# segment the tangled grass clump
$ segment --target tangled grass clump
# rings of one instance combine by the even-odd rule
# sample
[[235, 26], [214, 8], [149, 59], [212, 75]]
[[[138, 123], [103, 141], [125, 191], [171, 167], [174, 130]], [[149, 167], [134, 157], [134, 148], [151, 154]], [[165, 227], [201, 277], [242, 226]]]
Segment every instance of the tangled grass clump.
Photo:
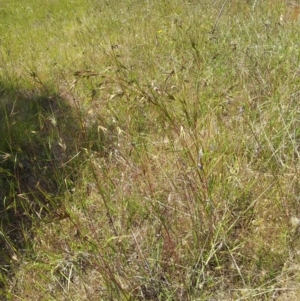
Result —
[[[282, 6], [275, 4], [270, 15], [270, 4], [257, 1], [245, 4], [219, 1], [213, 3], [189, 1], [126, 1], [120, 4], [76, 0], [71, 14], [66, 1], [52, 2], [38, 8], [33, 2], [30, 6], [39, 18], [33, 20], [29, 9], [19, 19], [10, 44], [2, 43], [0, 47], [1, 106], [0, 176], [1, 262], [1, 289], [4, 300], [24, 299], [55, 300], [272, 300], [297, 300], [300, 291], [297, 276], [299, 237], [299, 137], [298, 42], [295, 24], [278, 24]], [[21, 11], [23, 4], [15, 1], [7, 10]], [[23, 29], [25, 20], [32, 25], [26, 36]], [[10, 30], [2, 32], [4, 43]], [[45, 35], [43, 29], [48, 29], [48, 39], [41, 40]], [[7, 25], [13, 22], [7, 13]]]

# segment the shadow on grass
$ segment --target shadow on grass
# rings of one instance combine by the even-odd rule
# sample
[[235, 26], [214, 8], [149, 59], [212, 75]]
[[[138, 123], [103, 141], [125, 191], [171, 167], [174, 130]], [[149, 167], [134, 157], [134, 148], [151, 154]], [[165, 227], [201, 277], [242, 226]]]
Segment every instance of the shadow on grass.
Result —
[[5, 290], [7, 276], [12, 272], [11, 265], [18, 262], [18, 254], [27, 252], [29, 255], [32, 245], [32, 237], [31, 232], [33, 220], [41, 220], [45, 217], [53, 217], [59, 209], [63, 207], [63, 193], [67, 190], [72, 190], [77, 174], [82, 151], [83, 131], [76, 111], [67, 102], [56, 95], [51, 95], [28, 92], [12, 91], [0, 85], [0, 217], [0, 292]]

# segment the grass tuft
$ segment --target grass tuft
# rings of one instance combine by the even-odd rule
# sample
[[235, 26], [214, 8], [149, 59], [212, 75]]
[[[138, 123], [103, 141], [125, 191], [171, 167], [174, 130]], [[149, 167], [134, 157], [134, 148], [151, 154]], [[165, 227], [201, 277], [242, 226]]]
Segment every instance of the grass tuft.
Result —
[[280, 22], [280, 16], [286, 8], [284, 3], [249, 1], [242, 3], [198, 1], [125, 1], [119, 4], [91, 0], [53, 1], [44, 4], [13, 1], [9, 4], [3, 4], [0, 10], [0, 95], [1, 99], [0, 114], [0, 222], [0, 300], [294, 300], [298, 300], [299, 194], [299, 60], [297, 24]]

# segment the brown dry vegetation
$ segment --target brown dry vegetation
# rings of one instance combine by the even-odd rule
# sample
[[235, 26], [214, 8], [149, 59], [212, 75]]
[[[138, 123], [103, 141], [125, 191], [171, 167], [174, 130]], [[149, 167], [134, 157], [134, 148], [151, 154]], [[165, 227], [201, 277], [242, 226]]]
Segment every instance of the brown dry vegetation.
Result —
[[[299, 62], [297, 25], [292, 23], [279, 24], [282, 4], [274, 4], [271, 13], [269, 3], [256, 2], [242, 3], [182, 1], [126, 1], [120, 4], [92, 1], [78, 2], [53, 1], [42, 8], [28, 0], [28, 8], [14, 0], [11, 6], [2, 6], [8, 28], [3, 23], [0, 65], [1, 97], [1, 164], [0, 168], [1, 226], [1, 299], [6, 300], [298, 300], [299, 292], [299, 145]], [[13, 28], [10, 14], [24, 13]], [[25, 24], [32, 27], [24, 32]]]

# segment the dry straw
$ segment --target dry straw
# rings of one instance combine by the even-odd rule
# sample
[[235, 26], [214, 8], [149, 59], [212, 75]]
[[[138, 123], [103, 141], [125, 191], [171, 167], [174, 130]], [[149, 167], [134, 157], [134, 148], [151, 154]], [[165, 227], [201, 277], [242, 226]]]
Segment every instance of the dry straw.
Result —
[[287, 1], [286, 6], [284, 13], [280, 16], [280, 19], [281, 23], [299, 22], [300, 8], [300, 4], [296, 1]]

